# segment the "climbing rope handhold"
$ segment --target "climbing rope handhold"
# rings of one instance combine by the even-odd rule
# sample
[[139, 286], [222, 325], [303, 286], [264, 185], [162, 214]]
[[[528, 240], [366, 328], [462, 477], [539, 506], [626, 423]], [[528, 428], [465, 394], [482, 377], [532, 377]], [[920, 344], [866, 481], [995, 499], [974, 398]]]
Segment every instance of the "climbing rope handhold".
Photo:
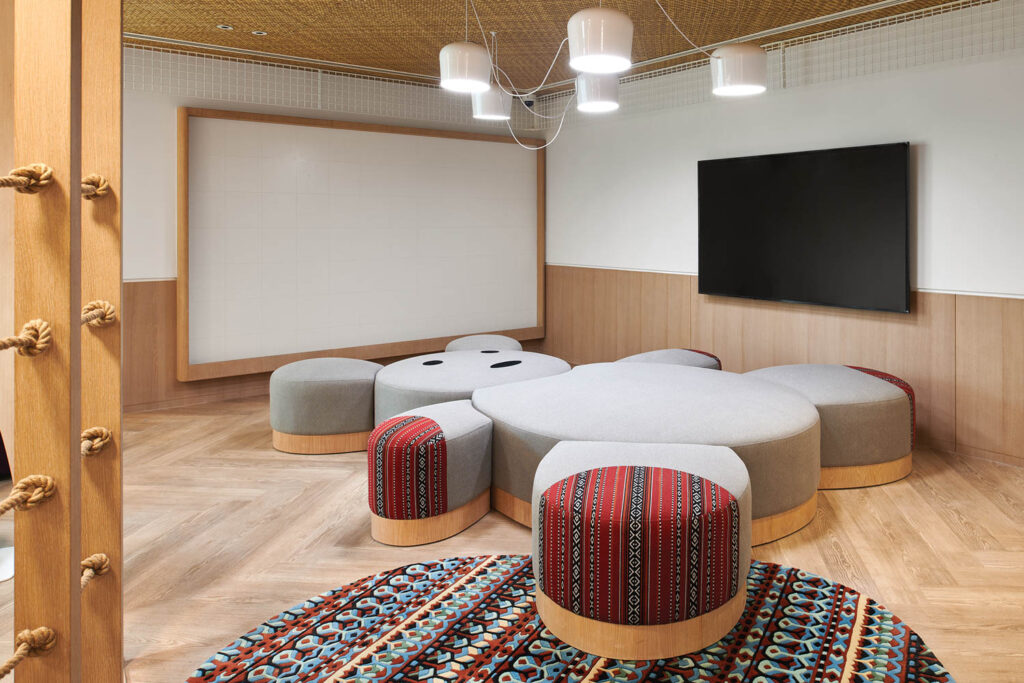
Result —
[[82, 309], [81, 318], [81, 323], [94, 327], [102, 327], [116, 322], [116, 311], [114, 306], [110, 302], [102, 300], [94, 300], [85, 305]]
[[92, 579], [96, 576], [105, 574], [110, 571], [110, 561], [107, 555], [100, 553], [96, 553], [81, 561], [80, 565], [82, 570], [81, 581], [81, 588], [85, 588]]
[[111, 441], [112, 437], [111, 431], [104, 427], [93, 427], [83, 431], [81, 435], [81, 456], [92, 456], [96, 455]]
[[31, 630], [27, 629], [17, 634], [15, 641], [16, 646], [14, 654], [0, 667], [0, 678], [4, 678], [11, 673], [18, 664], [27, 657], [43, 655], [52, 649], [56, 643], [56, 633], [48, 627], [39, 627]]
[[52, 477], [45, 475], [30, 475], [15, 483], [7, 498], [0, 502], [0, 516], [12, 509], [21, 511], [33, 508], [52, 496], [55, 491], [55, 483]]
[[53, 169], [44, 164], [37, 163], [12, 169], [7, 176], [0, 176], [0, 188], [10, 187], [21, 193], [34, 194], [49, 185], [53, 182]]
[[37, 356], [50, 346], [52, 339], [51, 327], [45, 320], [35, 319], [26, 323], [18, 336], [0, 338], [0, 350], [5, 350], [9, 348], [16, 348], [18, 354], [25, 356]]
[[93, 200], [109, 194], [110, 188], [108, 181], [103, 176], [96, 174], [90, 174], [83, 178], [81, 182], [81, 188], [83, 199], [88, 200]]

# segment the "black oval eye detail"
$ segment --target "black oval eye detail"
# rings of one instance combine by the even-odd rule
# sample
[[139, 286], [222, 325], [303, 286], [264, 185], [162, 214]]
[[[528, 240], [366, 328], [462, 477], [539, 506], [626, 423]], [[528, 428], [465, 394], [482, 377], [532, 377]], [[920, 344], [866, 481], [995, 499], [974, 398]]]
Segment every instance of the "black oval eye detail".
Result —
[[492, 354], [499, 353], [499, 351], [497, 350], [482, 350], [481, 353], [488, 354]]
[[441, 360], [431, 360], [421, 363], [425, 366], [434, 366], [442, 364], [444, 362]]
[[523, 362], [520, 360], [511, 360], [492, 364], [490, 367], [493, 369], [509, 367], [517, 365]]

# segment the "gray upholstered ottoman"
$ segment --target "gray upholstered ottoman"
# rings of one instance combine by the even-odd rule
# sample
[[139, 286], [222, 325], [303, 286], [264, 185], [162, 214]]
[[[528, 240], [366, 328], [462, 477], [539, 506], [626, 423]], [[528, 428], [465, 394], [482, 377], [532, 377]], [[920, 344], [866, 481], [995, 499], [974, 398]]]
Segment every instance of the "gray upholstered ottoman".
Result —
[[597, 441], [717, 445], [732, 448], [748, 468], [753, 494], [752, 536], [756, 545], [790, 534], [809, 523], [816, 511], [820, 444], [819, 417], [814, 405], [797, 392], [777, 384], [744, 375], [683, 366], [640, 363], [604, 363], [577, 367], [568, 373], [525, 382], [479, 389], [473, 395], [473, 405], [494, 421], [492, 507], [521, 523], [530, 524], [530, 499], [534, 473], [548, 452], [560, 441]]
[[446, 347], [446, 352], [472, 350], [486, 350], [490, 349], [501, 350], [521, 351], [522, 347], [519, 341], [505, 335], [485, 334], [462, 337], [451, 341]]
[[383, 422], [370, 433], [367, 450], [372, 535], [375, 540], [390, 545], [408, 546], [434, 542], [458, 533], [483, 517], [490, 508], [492, 422], [474, 409], [468, 399], [417, 408]]
[[681, 656], [710, 646], [731, 631], [743, 613], [751, 554], [751, 486], [744, 464], [730, 448], [700, 445], [562, 441], [551, 450], [537, 468], [532, 491], [533, 562], [538, 613], [547, 628], [560, 639], [589, 654], [622, 660], [655, 660]]
[[717, 370], [722, 370], [722, 365], [720, 359], [712, 353], [694, 349], [676, 349], [672, 348], [651, 351], [633, 355], [621, 359], [616, 362], [636, 362], [669, 364], [703, 368]]
[[368, 361], [342, 358], [318, 358], [300, 361], [283, 366], [272, 373], [270, 380], [270, 421], [273, 432], [273, 446], [285, 452], [306, 454], [340, 453], [364, 450], [369, 432], [373, 426], [373, 404], [374, 378], [382, 366]]
[[748, 372], [747, 376], [772, 381], [801, 393], [817, 407], [821, 420], [821, 479], [819, 487], [823, 489], [846, 488], [884, 484], [907, 476], [911, 472], [914, 435], [915, 398], [913, 390], [907, 382], [887, 373], [863, 368], [839, 365], [803, 364], [771, 367]]
[[554, 357], [530, 352], [485, 349], [438, 353], [402, 360], [385, 367], [377, 374], [375, 388], [375, 419], [378, 424], [386, 419], [423, 405], [466, 399], [478, 388], [510, 383], [567, 372], [571, 368], [566, 362]]

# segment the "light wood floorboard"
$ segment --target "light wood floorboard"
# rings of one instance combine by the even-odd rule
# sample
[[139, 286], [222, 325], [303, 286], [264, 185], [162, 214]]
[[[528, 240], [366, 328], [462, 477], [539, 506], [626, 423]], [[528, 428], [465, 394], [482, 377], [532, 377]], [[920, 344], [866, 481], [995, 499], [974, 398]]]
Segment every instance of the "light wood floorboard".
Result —
[[[125, 416], [125, 519], [126, 653], [130, 683], [180, 682], [211, 654], [263, 620], [311, 596], [371, 573], [408, 563], [459, 555], [530, 552], [529, 531], [495, 512], [454, 538], [422, 547], [396, 548], [372, 542], [366, 501], [365, 454], [307, 456], [279, 453], [271, 447], [267, 399], [257, 398]], [[914, 453], [914, 471], [907, 479], [882, 487], [821, 492], [817, 518], [799, 533], [754, 550], [754, 558], [797, 566], [847, 584], [882, 602], [919, 632], [960, 682], [1024, 681], [1024, 468], [919, 449]], [[0, 584], [0, 652], [12, 648], [12, 583]], [[0, 521], [0, 538], [10, 538], [10, 516]]]

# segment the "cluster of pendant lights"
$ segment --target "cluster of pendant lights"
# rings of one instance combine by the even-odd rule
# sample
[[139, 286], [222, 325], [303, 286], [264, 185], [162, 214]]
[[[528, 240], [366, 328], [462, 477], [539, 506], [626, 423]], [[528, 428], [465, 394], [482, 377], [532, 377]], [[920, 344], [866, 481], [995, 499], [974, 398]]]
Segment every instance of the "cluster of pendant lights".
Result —
[[[568, 38], [571, 68], [579, 72], [576, 81], [576, 101], [578, 111], [591, 113], [608, 112], [618, 109], [618, 75], [631, 67], [633, 23], [626, 14], [612, 8], [594, 7], [577, 12], [568, 21]], [[512, 94], [501, 87], [492, 87], [491, 78], [493, 71], [491, 56], [486, 48], [473, 42], [464, 41], [448, 44], [440, 52], [441, 87], [456, 92], [471, 94], [474, 119], [507, 120], [511, 118]], [[759, 46], [750, 44], [734, 44], [721, 47], [710, 54], [713, 94], [721, 96], [742, 96], [760, 94], [766, 90], [767, 70], [767, 55]]]

